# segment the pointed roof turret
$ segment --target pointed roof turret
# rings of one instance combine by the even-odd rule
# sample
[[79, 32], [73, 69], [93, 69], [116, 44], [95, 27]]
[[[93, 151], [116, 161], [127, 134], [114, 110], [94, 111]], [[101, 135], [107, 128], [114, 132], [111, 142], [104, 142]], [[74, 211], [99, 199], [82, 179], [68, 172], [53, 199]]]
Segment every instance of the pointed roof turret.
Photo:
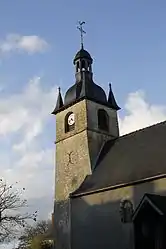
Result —
[[64, 104], [63, 103], [62, 95], [61, 94], [61, 90], [59, 86], [58, 91], [59, 91], [58, 94], [56, 106], [53, 112], [52, 113], [52, 114], [56, 114], [59, 110], [62, 106], [63, 107]]
[[110, 82], [109, 84], [109, 90], [108, 101], [108, 105], [113, 109], [117, 110], [122, 109], [117, 105], [113, 92], [112, 91], [112, 87]]

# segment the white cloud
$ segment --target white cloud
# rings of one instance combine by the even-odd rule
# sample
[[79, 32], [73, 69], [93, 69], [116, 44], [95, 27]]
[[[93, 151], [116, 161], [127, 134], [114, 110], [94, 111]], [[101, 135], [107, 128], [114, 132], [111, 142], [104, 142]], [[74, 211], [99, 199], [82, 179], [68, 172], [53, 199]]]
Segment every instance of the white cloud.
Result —
[[24, 138], [18, 144], [14, 144], [13, 147], [14, 149], [19, 150], [24, 148], [25, 149], [28, 144], [30, 144], [35, 137], [42, 133], [43, 127], [49, 116], [51, 108], [55, 104], [57, 91], [55, 87], [46, 92], [42, 89], [40, 81], [40, 77], [34, 77], [28, 84], [24, 90], [20, 93], [10, 96], [6, 98], [1, 97], [0, 102], [0, 135], [6, 136], [12, 134], [10, 133], [15, 133], [19, 132]]
[[[1, 177], [4, 177], [9, 183], [19, 181], [22, 186], [26, 188], [26, 196], [33, 207], [32, 208], [39, 210], [41, 214], [47, 217], [53, 207], [51, 204], [53, 204], [53, 184], [54, 176], [53, 178], [54, 162], [54, 146], [53, 142], [55, 137], [53, 137], [52, 141], [49, 141], [49, 146], [41, 143], [42, 139], [47, 139], [48, 134], [50, 131], [46, 130], [46, 126], [51, 117], [51, 112], [55, 106], [57, 91], [57, 87], [52, 87], [45, 91], [42, 86], [40, 77], [35, 77], [27, 83], [22, 92], [3, 97], [3, 95], [0, 96], [0, 161], [1, 161], [0, 165]], [[42, 201], [44, 202], [47, 198], [47, 205], [40, 207]], [[4, 154], [4, 147], [7, 146], [7, 147]], [[55, 136], [54, 131], [53, 132], [53, 136]]]
[[8, 34], [4, 40], [0, 40], [0, 54], [4, 54], [12, 52], [26, 52], [30, 54], [35, 54], [33, 53], [41, 52], [45, 51], [48, 47], [48, 43], [43, 39], [38, 36], [34, 35], [28, 36], [22, 36], [18, 34]]
[[[19, 181], [22, 186], [26, 188], [26, 197], [29, 199], [36, 199], [36, 205], [37, 203], [39, 198], [43, 198], [43, 202], [45, 202], [44, 198], [49, 197], [50, 197], [50, 202], [53, 202], [53, 181], [54, 157], [54, 153], [53, 148], [49, 148], [47, 149], [41, 149], [28, 151], [23, 155], [20, 156], [18, 160], [14, 162], [11, 169], [5, 170], [3, 172], [3, 177], [9, 181], [10, 183], [12, 182]], [[42, 207], [38, 207], [39, 212], [42, 211]]]
[[159, 105], [155, 104], [151, 104], [146, 100], [146, 96], [144, 92], [144, 91], [141, 90], [136, 92], [132, 93], [129, 94], [126, 101], [125, 108], [127, 114], [123, 117], [119, 117], [120, 128], [120, 132], [121, 134], [125, 134], [145, 127], [149, 126], [162, 121], [166, 120], [166, 106]]

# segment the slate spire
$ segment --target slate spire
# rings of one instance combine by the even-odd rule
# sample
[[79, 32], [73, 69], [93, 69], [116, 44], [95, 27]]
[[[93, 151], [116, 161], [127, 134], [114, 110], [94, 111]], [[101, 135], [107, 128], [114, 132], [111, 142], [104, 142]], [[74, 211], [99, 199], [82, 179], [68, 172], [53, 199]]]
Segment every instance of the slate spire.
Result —
[[109, 89], [108, 102], [109, 106], [113, 109], [118, 110], [121, 108], [117, 105], [113, 92], [112, 91], [112, 87], [110, 82], [109, 84]]
[[58, 94], [56, 106], [53, 112], [52, 113], [52, 114], [56, 114], [58, 110], [62, 107], [63, 107], [64, 104], [63, 103], [62, 95], [61, 94], [61, 90], [59, 86], [58, 90]]

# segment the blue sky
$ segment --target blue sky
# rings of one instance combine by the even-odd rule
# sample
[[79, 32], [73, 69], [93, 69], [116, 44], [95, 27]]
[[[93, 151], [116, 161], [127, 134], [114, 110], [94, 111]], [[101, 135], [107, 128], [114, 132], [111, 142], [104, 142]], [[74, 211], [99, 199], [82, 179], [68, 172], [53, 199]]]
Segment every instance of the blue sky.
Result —
[[166, 2], [162, 0], [158, 1], [154, 0], [114, 0], [92, 1], [42, 0], [16, 0], [12, 1], [2, 0], [0, 4], [0, 162], [0, 169], [5, 179], [11, 182], [17, 180], [27, 188], [27, 195], [31, 204], [31, 208], [39, 209], [41, 218], [47, 218], [52, 210], [54, 177], [54, 150], [55, 130], [55, 118], [50, 114], [56, 104], [57, 86], [61, 86], [63, 94], [74, 82], [74, 73], [73, 58], [80, 47], [80, 35], [76, 27], [80, 19], [86, 22], [85, 29], [87, 33], [84, 40], [85, 47], [91, 54], [94, 60], [93, 69], [95, 82], [107, 90], [109, 81], [111, 83], [117, 100], [122, 109], [119, 116], [120, 130], [122, 134], [153, 124], [166, 119], [166, 102], [165, 98], [166, 86], [165, 82], [166, 76], [166, 34], [165, 30], [166, 16]]
[[13, 1], [2, 1], [0, 11], [0, 23], [1, 37], [3, 37], [8, 33], [14, 33], [30, 35], [34, 34], [44, 38], [51, 45], [51, 49], [46, 54], [39, 54], [34, 57], [25, 55], [14, 56], [8, 60], [4, 61], [1, 66], [2, 80], [6, 79], [12, 81], [9, 85], [14, 90], [20, 89], [26, 78], [30, 78], [34, 73], [43, 74], [47, 80], [49, 85], [58, 84], [62, 84], [63, 90], [74, 82], [74, 69], [72, 63], [73, 57], [79, 47], [79, 34], [76, 28], [77, 20], [85, 20], [86, 24], [85, 28], [87, 32], [85, 39], [85, 46], [95, 59], [94, 64], [95, 78], [98, 83], [106, 86], [108, 81], [112, 81], [116, 95], [121, 105], [123, 106], [127, 93], [142, 88], [146, 91], [150, 100], [161, 103], [165, 100], [165, 93], [166, 89], [165, 78], [166, 37], [165, 32], [165, 27], [166, 15], [165, 17], [166, 4], [164, 0], [159, 1], [151, 0], [134, 1], [130, 0], [125, 1], [121, 0], [113, 1], [79, 1], [55, 1], [51, 0], [47, 1], [31, 0], [28, 1], [17, 0]]

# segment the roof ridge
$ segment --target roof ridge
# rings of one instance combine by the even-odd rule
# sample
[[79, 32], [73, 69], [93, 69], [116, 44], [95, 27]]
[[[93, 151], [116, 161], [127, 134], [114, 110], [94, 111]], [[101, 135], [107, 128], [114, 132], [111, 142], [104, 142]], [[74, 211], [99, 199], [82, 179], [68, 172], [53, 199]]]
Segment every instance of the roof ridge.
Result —
[[159, 122], [148, 126], [143, 128], [141, 128], [139, 129], [128, 133], [118, 137], [118, 139], [128, 136], [130, 136], [134, 134], [135, 133], [141, 132], [148, 129], [156, 126], [159, 125], [166, 123], [166, 120]]
[[148, 197], [152, 197], [153, 199], [153, 197], [158, 198], [162, 198], [166, 199], [166, 196], [164, 195], [151, 193], [146, 193], [144, 194]]

